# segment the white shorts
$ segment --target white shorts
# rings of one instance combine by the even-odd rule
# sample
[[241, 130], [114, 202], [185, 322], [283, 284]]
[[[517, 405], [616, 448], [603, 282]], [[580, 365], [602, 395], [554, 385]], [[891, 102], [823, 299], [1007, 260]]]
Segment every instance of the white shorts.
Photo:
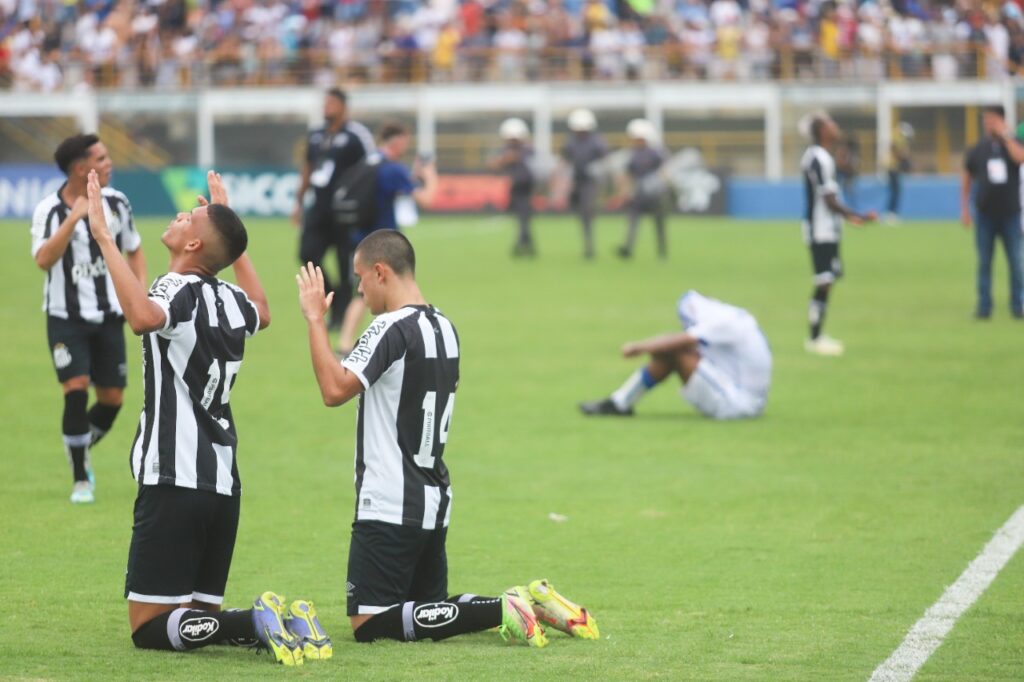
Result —
[[681, 391], [682, 397], [705, 416], [720, 420], [747, 418], [759, 416], [763, 412], [766, 402], [764, 398], [736, 385], [731, 378], [706, 359], [702, 359]]

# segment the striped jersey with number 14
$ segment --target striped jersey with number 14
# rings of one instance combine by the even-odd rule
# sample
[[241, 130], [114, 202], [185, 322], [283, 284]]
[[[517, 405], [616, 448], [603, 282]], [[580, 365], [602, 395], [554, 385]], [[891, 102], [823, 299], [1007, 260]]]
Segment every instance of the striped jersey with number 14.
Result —
[[410, 305], [377, 317], [342, 364], [359, 378], [365, 389], [359, 403], [356, 452], [356, 521], [371, 520], [426, 529], [448, 527], [451, 507], [451, 491], [448, 470], [442, 458], [451, 422], [459, 376], [459, 341], [452, 323], [436, 309], [427, 305]]

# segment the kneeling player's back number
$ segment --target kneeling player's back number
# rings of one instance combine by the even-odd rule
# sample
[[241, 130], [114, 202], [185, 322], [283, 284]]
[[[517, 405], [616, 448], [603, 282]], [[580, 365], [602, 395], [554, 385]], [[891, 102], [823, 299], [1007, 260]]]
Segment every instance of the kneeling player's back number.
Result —
[[228, 405], [232, 386], [241, 366], [241, 361], [224, 361], [223, 382], [222, 378], [221, 363], [214, 359], [208, 371], [208, 378], [201, 402], [204, 409], [208, 409], [212, 402], [218, 387], [222, 385], [221, 400], [221, 405]]
[[442, 446], [446, 443], [455, 400], [455, 393], [448, 394], [438, 427], [438, 436], [436, 444], [434, 438], [435, 418], [437, 407], [437, 391], [427, 391], [422, 405], [423, 413], [423, 426], [420, 445], [418, 453], [414, 455], [414, 460], [418, 466], [425, 468], [434, 468], [436, 459], [435, 452], [435, 446]]

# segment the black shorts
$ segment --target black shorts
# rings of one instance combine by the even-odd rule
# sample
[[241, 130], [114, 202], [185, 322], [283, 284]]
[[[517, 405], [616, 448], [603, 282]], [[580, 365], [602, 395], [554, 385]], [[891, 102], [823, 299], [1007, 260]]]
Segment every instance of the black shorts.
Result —
[[811, 256], [814, 273], [814, 284], [830, 284], [843, 276], [843, 269], [839, 251], [839, 242], [815, 242], [810, 245]]
[[213, 604], [222, 603], [233, 553], [239, 517], [240, 497], [167, 485], [142, 485], [139, 489], [134, 508], [134, 522], [127, 567], [125, 598], [145, 603], [178, 604], [195, 600]]
[[447, 528], [427, 530], [375, 521], [358, 521], [353, 524], [348, 563], [347, 590], [347, 612], [349, 616], [376, 614], [394, 605], [409, 601], [443, 601], [447, 596], [447, 561], [445, 548]]
[[47, 335], [51, 356], [58, 379], [62, 383], [79, 376], [89, 376], [94, 385], [106, 388], [125, 388], [127, 376], [123, 318], [118, 317], [99, 323], [67, 320], [48, 315], [47, 320]]

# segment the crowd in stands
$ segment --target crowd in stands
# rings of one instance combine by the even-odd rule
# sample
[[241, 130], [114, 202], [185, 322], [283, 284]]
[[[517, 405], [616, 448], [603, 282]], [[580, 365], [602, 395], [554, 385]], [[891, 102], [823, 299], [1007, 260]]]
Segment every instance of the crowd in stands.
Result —
[[1000, 77], [1024, 71], [1024, 12], [1014, 0], [1002, 4], [965, 0], [45, 0], [0, 0], [0, 87], [39, 91], [101, 87], [144, 87], [173, 88], [217, 85], [367, 82], [570, 79], [574, 80], [828, 78], [842, 79]]

